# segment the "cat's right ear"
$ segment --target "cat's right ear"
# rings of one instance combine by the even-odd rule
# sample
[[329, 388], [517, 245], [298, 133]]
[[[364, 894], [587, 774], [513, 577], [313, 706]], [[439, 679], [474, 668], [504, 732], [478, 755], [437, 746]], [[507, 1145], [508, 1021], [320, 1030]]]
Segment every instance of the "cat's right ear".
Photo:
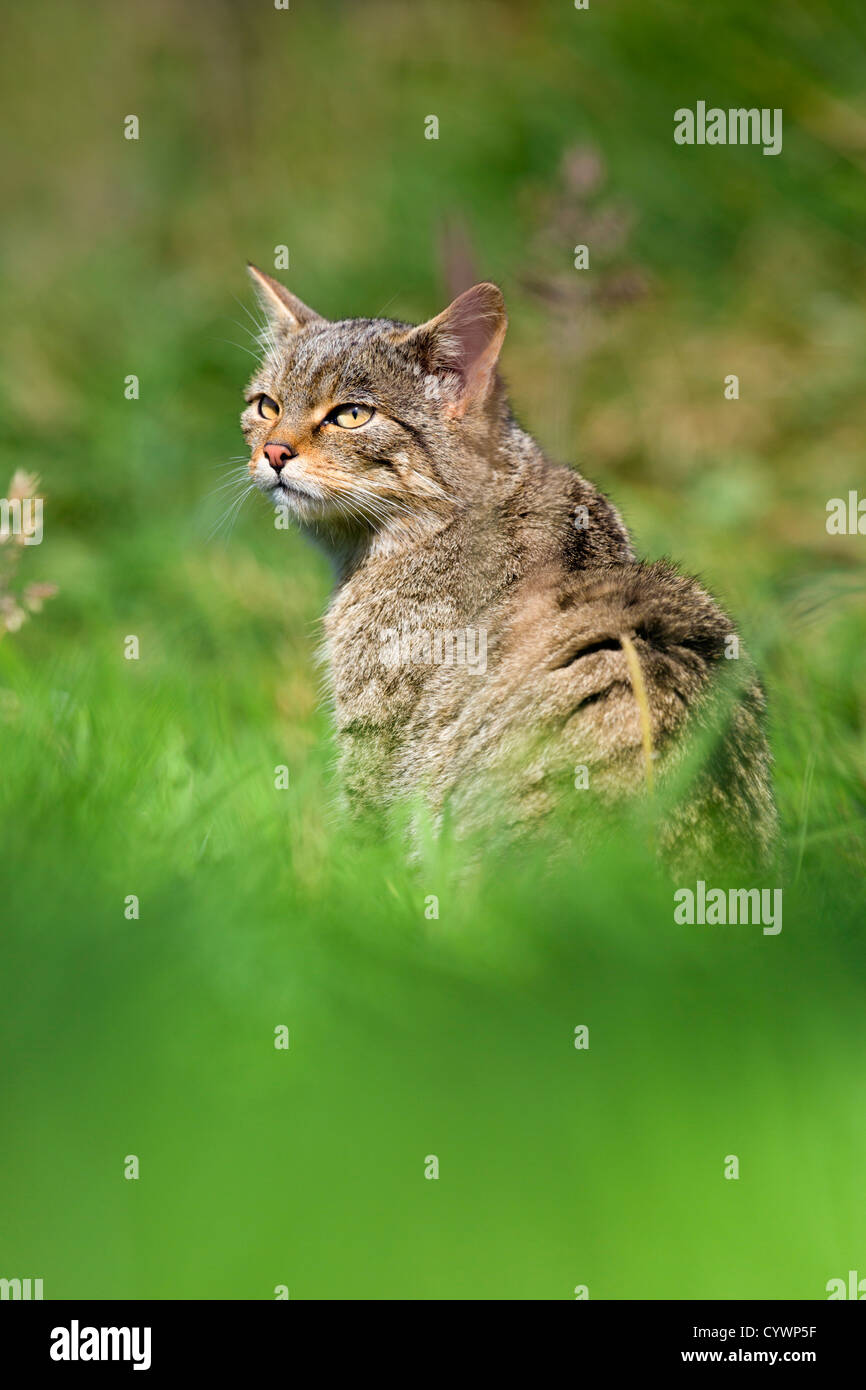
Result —
[[311, 309], [273, 278], [249, 262], [247, 267], [255, 286], [260, 303], [273, 327], [280, 327], [289, 332], [294, 332], [314, 322], [324, 322], [321, 316]]
[[446, 412], [454, 418], [461, 418], [470, 406], [483, 401], [489, 393], [507, 326], [507, 318], [502, 293], [496, 285], [484, 281], [463, 292], [437, 317], [409, 331], [402, 340], [413, 346], [428, 374], [443, 383], [442, 393], [446, 401]]

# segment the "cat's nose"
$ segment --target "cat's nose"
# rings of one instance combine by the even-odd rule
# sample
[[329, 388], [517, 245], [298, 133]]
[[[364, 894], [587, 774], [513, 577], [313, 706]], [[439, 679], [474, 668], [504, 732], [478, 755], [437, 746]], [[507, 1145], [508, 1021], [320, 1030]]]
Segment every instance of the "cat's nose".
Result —
[[297, 451], [287, 444], [279, 442], [272, 442], [264, 446], [264, 452], [270, 465], [278, 474], [289, 460], [297, 456]]

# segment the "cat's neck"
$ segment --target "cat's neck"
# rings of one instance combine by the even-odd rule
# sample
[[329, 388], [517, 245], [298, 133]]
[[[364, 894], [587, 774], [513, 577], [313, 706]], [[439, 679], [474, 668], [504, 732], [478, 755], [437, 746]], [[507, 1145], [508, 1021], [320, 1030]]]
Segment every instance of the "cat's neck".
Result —
[[403, 556], [408, 557], [435, 541], [436, 535], [451, 524], [460, 507], [450, 503], [435, 510], [418, 509], [410, 514], [397, 513], [375, 524], [367, 523], [300, 523], [301, 532], [324, 552], [333, 568], [337, 583], [342, 585], [373, 561]]
[[544, 467], [546, 461], [534, 441], [504, 412], [481, 417], [475, 430], [468, 431], [450, 459], [450, 480], [426, 496], [410, 490], [404, 499], [395, 498], [391, 512], [385, 503], [384, 515], [375, 521], [362, 519], [340, 519], [303, 525], [301, 530], [328, 555], [339, 585], [345, 583], [372, 563], [389, 559], [411, 563], [412, 555], [420, 555], [436, 544], [436, 537], [458, 521], [489, 510], [499, 497], [520, 485], [516, 463], [530, 455], [536, 467]]

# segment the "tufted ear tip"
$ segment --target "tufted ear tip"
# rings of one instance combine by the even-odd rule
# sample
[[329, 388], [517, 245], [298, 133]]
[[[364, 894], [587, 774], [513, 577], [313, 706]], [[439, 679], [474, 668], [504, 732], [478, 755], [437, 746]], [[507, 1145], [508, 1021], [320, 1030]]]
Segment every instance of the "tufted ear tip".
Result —
[[463, 300], [468, 300], [476, 306], [480, 312], [486, 312], [505, 315], [505, 301], [501, 289], [493, 282], [479, 282], [458, 296], [451, 306]]
[[276, 280], [251, 262], [247, 262], [247, 269], [254, 283], [260, 302], [272, 325], [279, 326], [294, 332], [314, 322], [324, 322], [321, 316], [311, 309]]

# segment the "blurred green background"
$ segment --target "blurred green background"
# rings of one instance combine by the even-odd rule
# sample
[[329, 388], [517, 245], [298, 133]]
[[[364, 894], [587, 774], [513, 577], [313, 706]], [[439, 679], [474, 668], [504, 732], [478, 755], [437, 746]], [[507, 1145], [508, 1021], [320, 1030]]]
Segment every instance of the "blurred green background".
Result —
[[[4, 124], [0, 400], [3, 469], [40, 475], [45, 542], [1, 549], [5, 634], [0, 641], [3, 883], [0, 1277], [43, 1277], [46, 1297], [269, 1298], [284, 1284], [293, 1298], [570, 1298], [584, 1284], [593, 1298], [824, 1297], [827, 1279], [866, 1269], [863, 882], [866, 811], [866, 536], [828, 537], [825, 503], [865, 484], [866, 16], [857, 4], [592, 0], [587, 12], [559, 3], [247, 3], [201, 0], [74, 3], [5, 4], [0, 96]], [[631, 826], [608, 846], [550, 868], [538, 851], [466, 871], [444, 846], [410, 869], [397, 842], [372, 846], [343, 827], [334, 808], [333, 749], [313, 653], [330, 580], [325, 562], [253, 498], [232, 518], [225, 463], [244, 451], [236, 420], [249, 367], [247, 258], [270, 270], [276, 245], [289, 246], [291, 288], [325, 315], [431, 316], [472, 275], [502, 284], [512, 321], [502, 361], [519, 417], [554, 457], [576, 463], [620, 504], [645, 554], [668, 554], [702, 577], [739, 619], [768, 686], [784, 839], [784, 931], [674, 926], [671, 890]], [[784, 109], [784, 149], [676, 147], [672, 112], [697, 103]], [[29, 620], [16, 595], [35, 583], [59, 588]], [[573, 269], [577, 243], [591, 246], [590, 270]], [[123, 1180], [127, 1154], [139, 1156], [140, 1180]], [[739, 1156], [740, 1180], [722, 1178], [727, 1154]], [[126, 115], [139, 116], [140, 140], [123, 139]], [[740, 400], [722, 395], [728, 373], [740, 376]], [[124, 660], [126, 635], [139, 636], [140, 660]], [[289, 790], [274, 790], [276, 765], [290, 767]], [[139, 895], [140, 920], [124, 918], [126, 895]], [[276, 1026], [290, 1028], [290, 1050], [274, 1050]], [[140, 400], [124, 399], [127, 375], [140, 377]], [[439, 116], [439, 141], [423, 138], [427, 115]], [[579, 1024], [590, 1027], [589, 1050], [572, 1045]]]

